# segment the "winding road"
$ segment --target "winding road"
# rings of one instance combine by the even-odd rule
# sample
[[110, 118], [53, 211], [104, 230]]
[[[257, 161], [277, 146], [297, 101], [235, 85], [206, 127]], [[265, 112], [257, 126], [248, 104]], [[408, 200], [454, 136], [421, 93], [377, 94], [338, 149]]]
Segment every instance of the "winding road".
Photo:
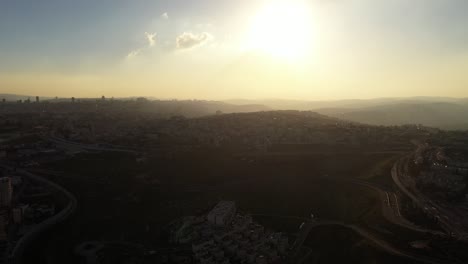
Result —
[[[314, 227], [323, 226], [340, 226], [348, 228], [352, 230], [361, 236], [369, 241], [377, 247], [388, 253], [393, 255], [402, 257], [424, 263], [435, 264], [439, 264], [442, 262], [438, 260], [429, 259], [429, 258], [409, 253], [394, 247], [390, 244], [383, 240], [377, 237], [365, 229], [358, 226], [337, 221], [320, 221], [318, 222], [310, 221], [300, 230], [304, 230], [300, 234], [298, 238], [301, 246], [311, 231]], [[295, 252], [296, 245], [294, 245], [292, 252]]]
[[[415, 188], [411, 188], [407, 186], [414, 186], [414, 183], [409, 176], [410, 175], [408, 166], [410, 161], [414, 154], [414, 152], [403, 157], [396, 162], [393, 167], [391, 173], [394, 182], [403, 193], [413, 201], [413, 203], [427, 213], [433, 215], [433, 217], [437, 219], [439, 226], [451, 236], [464, 240], [468, 240], [468, 229], [462, 221], [466, 219], [454, 221], [458, 216], [454, 214], [454, 212], [433, 201], [424, 195]], [[433, 233], [437, 231], [430, 231]]]
[[[15, 264], [19, 264], [23, 263], [23, 258], [26, 248], [37, 238], [46, 231], [53, 227], [53, 226], [66, 220], [69, 216], [73, 214], [76, 209], [77, 205], [77, 201], [76, 197], [67, 190], [59, 185], [53, 182], [24, 170], [20, 169], [16, 169], [16, 173], [17, 173], [32, 180], [32, 181], [39, 182], [51, 188], [56, 190], [61, 193], [67, 198], [68, 202], [66, 206], [59, 212], [53, 216], [34, 226], [31, 230], [18, 240], [11, 252], [9, 257], [10, 263]], [[0, 166], [7, 169], [12, 170], [12, 168], [8, 166], [0, 164]]]
[[[352, 224], [348, 224], [340, 221], [322, 220], [318, 221], [313, 219], [297, 216], [268, 215], [262, 214], [253, 214], [252, 216], [283, 218], [298, 220], [304, 222], [296, 240], [290, 251], [290, 262], [295, 264], [300, 250], [312, 229], [319, 226], [325, 226], [332, 225], [345, 227], [351, 229], [369, 241], [378, 248], [390, 254], [425, 263], [435, 264], [444, 263], [444, 261], [430, 258], [425, 256], [417, 255], [399, 249], [382, 239], [374, 235], [365, 228]], [[324, 179], [338, 181], [342, 181], [366, 187], [371, 189], [378, 193], [381, 198], [382, 215], [390, 222], [410, 230], [426, 234], [430, 233], [436, 235], [443, 235], [442, 232], [421, 228], [413, 224], [402, 216], [400, 211], [399, 202], [396, 194], [392, 192], [383, 186], [358, 179], [352, 179], [341, 177], [324, 177]]]

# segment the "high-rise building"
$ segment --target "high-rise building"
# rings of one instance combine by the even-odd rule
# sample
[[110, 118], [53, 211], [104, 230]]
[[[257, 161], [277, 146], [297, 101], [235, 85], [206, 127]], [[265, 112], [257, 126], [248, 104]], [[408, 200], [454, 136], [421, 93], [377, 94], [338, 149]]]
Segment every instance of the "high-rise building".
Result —
[[39, 103], [39, 96], [36, 96], [36, 103]]
[[4, 177], [0, 178], [0, 207], [7, 207], [11, 206], [12, 198], [13, 191], [11, 182], [11, 178], [7, 177]]
[[75, 101], [75, 97], [72, 97], [71, 100], [72, 103], [76, 102]]

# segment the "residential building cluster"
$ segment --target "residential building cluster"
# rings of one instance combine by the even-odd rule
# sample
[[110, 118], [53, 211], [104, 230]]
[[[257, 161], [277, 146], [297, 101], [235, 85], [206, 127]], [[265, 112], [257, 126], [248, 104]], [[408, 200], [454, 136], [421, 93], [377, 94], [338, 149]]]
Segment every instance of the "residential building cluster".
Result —
[[207, 264], [222, 263], [226, 264], [231, 263], [278, 263], [285, 258], [288, 250], [288, 238], [284, 234], [267, 230], [261, 225], [253, 221], [251, 216], [242, 214], [237, 211], [235, 202], [231, 201], [221, 201], [207, 214], [202, 216], [186, 217], [177, 224], [172, 230], [170, 238], [172, 243], [183, 244], [191, 244], [194, 259], [196, 263]]
[[328, 117], [312, 112], [290, 111], [277, 111], [223, 114], [216, 114], [216, 110], [204, 112], [201, 110], [213, 107], [214, 102], [194, 101], [147, 101], [141, 100], [113, 101], [105, 98], [96, 100], [85, 100], [76, 103], [59, 101], [54, 103], [53, 100], [26, 104], [6, 104], [0, 107], [0, 115], [7, 126], [17, 124], [23, 127], [36, 128], [37, 132], [52, 133], [57, 136], [78, 142], [93, 144], [111, 144], [137, 148], [152, 146], [196, 146], [203, 145], [219, 147], [226, 146], [247, 146], [265, 151], [269, 146], [277, 144], [299, 144], [345, 146], [393, 146], [391, 147], [408, 146], [409, 139], [435, 132], [431, 129], [416, 125], [385, 127], [367, 125], [344, 121]]
[[445, 199], [467, 200], [468, 190], [467, 186], [468, 180], [468, 165], [466, 161], [459, 159], [463, 156], [457, 155], [453, 155], [448, 154], [445, 148], [432, 146], [428, 144], [420, 146], [416, 151], [414, 161], [415, 164], [419, 166], [420, 172], [416, 178], [415, 178], [417, 186], [422, 190]]

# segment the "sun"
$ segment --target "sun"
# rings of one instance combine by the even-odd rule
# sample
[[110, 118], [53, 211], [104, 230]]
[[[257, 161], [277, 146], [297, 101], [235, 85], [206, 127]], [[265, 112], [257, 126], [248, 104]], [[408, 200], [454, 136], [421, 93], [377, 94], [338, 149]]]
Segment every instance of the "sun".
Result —
[[289, 59], [298, 59], [306, 55], [307, 51], [310, 49], [312, 33], [311, 30], [311, 17], [309, 7], [305, 2], [292, 0], [288, 1], [284, 0], [282, 1], [272, 1], [256, 14], [252, 20], [250, 27], [249, 34], [247, 38], [247, 49], [267, 53], [273, 56]]

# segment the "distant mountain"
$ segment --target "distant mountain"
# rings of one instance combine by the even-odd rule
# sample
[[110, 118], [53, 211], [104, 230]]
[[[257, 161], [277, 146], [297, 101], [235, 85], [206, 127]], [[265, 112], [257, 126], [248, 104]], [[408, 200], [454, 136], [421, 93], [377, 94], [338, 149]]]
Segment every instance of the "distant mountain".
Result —
[[468, 98], [431, 97], [425, 97], [421, 96], [419, 97], [397, 98], [387, 98], [365, 99], [356, 99], [334, 100], [324, 100], [320, 101], [316, 100], [312, 101], [302, 100], [269, 99], [252, 100], [246, 99], [235, 99], [225, 100], [224, 102], [241, 105], [246, 104], [261, 104], [277, 110], [297, 110], [306, 111], [327, 108], [360, 108], [378, 106], [390, 104], [407, 103], [441, 102], [452, 103], [468, 103]]
[[[158, 113], [162, 116], [182, 115], [188, 117], [198, 117], [210, 115], [217, 113], [238, 113], [280, 110], [314, 111], [321, 114], [345, 120], [376, 125], [392, 125], [417, 124], [451, 130], [458, 129], [464, 130], [468, 128], [468, 98], [428, 97], [393, 98], [382, 98], [361, 100], [357, 99], [326, 101], [289, 100], [275, 99], [252, 100], [236, 99], [221, 101], [193, 100], [151, 100], [147, 100], [148, 103], [133, 105], [132, 101], [136, 103], [136, 98], [115, 98], [115, 101], [128, 102], [129, 108], [116, 108], [112, 111], [127, 111], [133, 109], [141, 112]], [[90, 111], [95, 108], [86, 106], [83, 102], [94, 102], [97, 98], [79, 98], [84, 104], [72, 106], [56, 106], [52, 104], [48, 107], [49, 111]], [[35, 101], [35, 96], [8, 94], [0, 94], [0, 100], [4, 97], [7, 101], [28, 100]], [[40, 97], [41, 101], [51, 100], [51, 102], [69, 102], [70, 98], [60, 98], [56, 100], [50, 97]], [[28, 107], [15, 107], [17, 111], [31, 111], [36, 107], [32, 105]]]
[[328, 101], [311, 101], [289, 100], [272, 99], [262, 100], [231, 100], [225, 101], [233, 104], [246, 103], [255, 103], [262, 104], [277, 110], [312, 110], [322, 114], [351, 121], [376, 125], [389, 125], [420, 124], [445, 129], [468, 129], [468, 98], [426, 97], [422, 97], [399, 98], [383, 98], [362, 100], [356, 99]]
[[417, 124], [451, 130], [458, 129], [463, 130], [468, 129], [468, 103], [428, 102], [407, 103], [399, 103], [387, 104], [376, 106], [360, 108], [328, 108], [318, 109], [317, 112], [342, 119], [358, 122], [377, 125], [392, 125]]
[[154, 100], [156, 101], [151, 101], [147, 104], [141, 110], [145, 112], [155, 112], [161, 114], [166, 114], [170, 115], [177, 114], [187, 117], [198, 117], [217, 114], [215, 113], [242, 113], [251, 112], [268, 111], [272, 109], [263, 105], [255, 104], [235, 105], [217, 101], [188, 100]]
[[257, 104], [266, 106], [276, 110], [294, 110], [305, 111], [313, 109], [311, 102], [307, 101], [294, 100], [274, 99], [255, 100], [243, 99], [232, 99], [228, 100], [224, 100], [224, 102], [235, 105]]

